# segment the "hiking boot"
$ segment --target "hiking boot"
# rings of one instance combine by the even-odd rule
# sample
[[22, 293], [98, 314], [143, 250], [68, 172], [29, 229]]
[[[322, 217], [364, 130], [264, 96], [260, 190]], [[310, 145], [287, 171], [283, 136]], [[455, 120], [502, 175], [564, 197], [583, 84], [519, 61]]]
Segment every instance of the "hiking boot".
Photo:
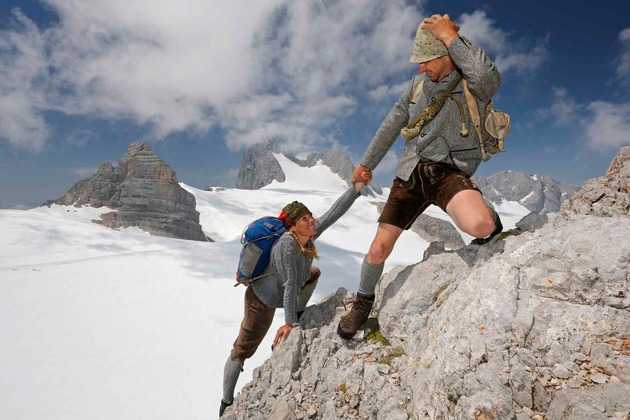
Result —
[[371, 311], [374, 301], [376, 295], [367, 295], [357, 294], [357, 297], [349, 313], [342, 317], [338, 325], [337, 334], [344, 339], [352, 339], [358, 330], [367, 320]]
[[497, 212], [493, 210], [494, 217], [495, 229], [488, 237], [484, 238], [477, 238], [471, 241], [471, 244], [480, 245], [484, 245], [490, 242], [493, 238], [501, 233], [503, 229], [503, 225]]
[[221, 401], [219, 415], [220, 418], [223, 414], [226, 408], [232, 405], [233, 403], [234, 402], [227, 403], [222, 400]]

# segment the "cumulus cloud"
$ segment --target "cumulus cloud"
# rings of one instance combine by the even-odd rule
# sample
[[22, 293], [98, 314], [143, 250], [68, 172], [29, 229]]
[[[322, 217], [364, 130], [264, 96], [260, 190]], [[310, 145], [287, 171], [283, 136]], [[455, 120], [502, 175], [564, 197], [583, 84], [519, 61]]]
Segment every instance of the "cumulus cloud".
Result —
[[548, 56], [546, 45], [546, 40], [538, 40], [535, 45], [528, 45], [522, 40], [513, 41], [511, 35], [497, 27], [495, 22], [483, 11], [478, 11], [468, 14], [463, 14], [459, 20], [460, 28], [460, 33], [479, 45], [492, 57], [501, 72], [515, 71], [521, 75], [530, 74], [538, 70]]
[[[289, 0], [229, 1], [184, 0], [176, 2], [168, 0], [80, 0], [43, 0], [59, 17], [58, 23], [40, 29], [17, 9], [9, 25], [0, 32], [0, 135], [18, 148], [39, 151], [43, 149], [50, 134], [44, 115], [49, 111], [131, 121], [150, 130], [149, 137], [162, 138], [174, 132], [188, 130], [204, 133], [220, 128], [229, 147], [236, 150], [271, 137], [289, 150], [321, 149], [322, 143], [333, 144], [336, 140], [330, 135], [338, 121], [351, 115], [362, 101], [385, 101], [400, 94], [409, 72], [408, 59], [416, 27], [423, 15], [424, 0], [410, 6], [406, 0], [384, 2], [373, 0], [318, 0], [295, 2]], [[496, 53], [497, 61], [508, 70], [520, 66], [518, 53], [527, 55], [530, 68], [545, 51], [513, 49], [508, 38], [483, 11], [462, 16], [462, 32]], [[88, 140], [80, 136], [75, 140], [80, 144]]]
[[36, 26], [19, 11], [14, 11], [11, 29], [0, 33], [0, 95], [0, 138], [6, 138], [14, 146], [19, 149], [42, 151], [49, 134], [44, 118], [38, 110], [38, 106], [45, 104], [44, 95], [31, 81], [45, 77], [43, 73], [46, 66], [45, 49], [46, 43]]
[[542, 108], [537, 111], [538, 116], [544, 119], [551, 119], [554, 125], [564, 125], [572, 122], [581, 121], [585, 106], [579, 103], [570, 95], [568, 93], [567, 89], [563, 87], [552, 87], [553, 97], [553, 102], [550, 107]]
[[607, 151], [616, 149], [622, 146], [626, 146], [630, 144], [630, 103], [616, 104], [601, 101], [597, 101], [589, 104], [587, 108], [591, 115], [590, 119], [584, 123], [589, 148], [597, 150]]

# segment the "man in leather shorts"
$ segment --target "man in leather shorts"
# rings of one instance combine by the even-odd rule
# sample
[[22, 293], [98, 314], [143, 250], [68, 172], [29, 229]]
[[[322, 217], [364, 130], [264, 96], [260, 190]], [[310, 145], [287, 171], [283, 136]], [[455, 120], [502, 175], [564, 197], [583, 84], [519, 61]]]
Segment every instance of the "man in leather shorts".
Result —
[[433, 15], [422, 22], [418, 29], [410, 62], [419, 64], [419, 72], [382, 123], [355, 170], [357, 178], [363, 172], [373, 170], [383, 158], [403, 129], [411, 127], [434, 102], [444, 100], [441, 108], [410, 135], [403, 133], [406, 140], [389, 196], [380, 218], [376, 235], [362, 264], [360, 285], [356, 300], [350, 312], [340, 319], [338, 334], [345, 339], [352, 338], [368, 317], [374, 300], [374, 290], [383, 270], [384, 264], [399, 237], [430, 204], [437, 205], [447, 213], [461, 230], [482, 241], [501, 232], [502, 227], [497, 214], [487, 206], [476, 184], [470, 179], [482, 160], [478, 136], [467, 109], [463, 85], [464, 79], [475, 98], [479, 109], [483, 109], [499, 88], [500, 76], [495, 65], [480, 48], [458, 34], [459, 26], [452, 22], [448, 15]]

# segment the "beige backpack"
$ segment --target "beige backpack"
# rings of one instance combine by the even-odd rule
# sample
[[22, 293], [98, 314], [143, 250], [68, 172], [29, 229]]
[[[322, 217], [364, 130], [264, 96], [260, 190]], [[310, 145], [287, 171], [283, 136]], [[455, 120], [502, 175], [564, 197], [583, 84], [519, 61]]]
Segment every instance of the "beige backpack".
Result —
[[[494, 108], [491, 99], [486, 106], [484, 124], [482, 125], [476, 100], [474, 96], [468, 88], [466, 80], [463, 80], [464, 93], [471, 118], [476, 131], [480, 140], [481, 151], [483, 160], [488, 161], [491, 157], [490, 155], [505, 151], [504, 146], [504, 140], [510, 131], [511, 127], [510, 122], [510, 116], [506, 113]], [[413, 100], [422, 90], [424, 79], [413, 89], [410, 100]]]

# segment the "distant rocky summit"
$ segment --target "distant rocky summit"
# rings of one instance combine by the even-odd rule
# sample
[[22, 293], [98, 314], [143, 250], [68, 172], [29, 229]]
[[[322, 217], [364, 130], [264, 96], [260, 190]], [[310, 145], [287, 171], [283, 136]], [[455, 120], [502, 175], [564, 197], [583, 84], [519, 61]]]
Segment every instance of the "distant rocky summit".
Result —
[[550, 177], [519, 172], [510, 170], [501, 172], [488, 177], [473, 177], [486, 199], [495, 203], [500, 203], [504, 200], [518, 202], [531, 211], [541, 214], [556, 212], [560, 211], [562, 203], [573, 196], [580, 187], [562, 183]]
[[374, 316], [352, 340], [341, 340], [336, 333], [337, 324], [354, 294], [341, 289], [318, 304], [307, 308], [297, 327], [276, 347], [270, 359], [254, 371], [254, 377], [225, 412], [224, 419], [519, 419], [630, 419], [630, 227], [628, 189], [630, 182], [630, 149], [625, 147], [613, 162], [605, 177], [587, 182], [562, 213], [549, 213], [529, 222], [483, 246], [469, 245], [458, 250], [429, 252], [419, 264], [394, 269], [384, 275], [378, 284]]
[[[287, 178], [273, 155], [281, 153], [293, 162], [302, 167], [312, 167], [320, 163], [330, 168], [332, 172], [336, 174], [350, 185], [353, 177], [353, 170], [355, 166], [350, 159], [347, 153], [343, 148], [336, 146], [327, 151], [309, 154], [305, 160], [300, 159], [292, 155], [280, 151], [279, 146], [273, 142], [268, 140], [263, 143], [252, 146], [245, 151], [237, 178], [236, 188], [243, 189], [259, 189], [270, 184], [275, 180], [283, 183]], [[378, 194], [382, 194], [382, 188], [374, 181], [369, 185], [372, 190]]]
[[286, 178], [278, 162], [272, 153], [279, 153], [278, 146], [269, 140], [262, 144], [257, 144], [247, 149], [243, 155], [242, 163], [237, 177], [236, 188], [243, 189], [259, 189], [271, 183], [275, 180], [279, 182], [284, 182]]
[[111, 228], [122, 228], [136, 226], [154, 235], [185, 239], [204, 241], [208, 240], [204, 234], [199, 223], [199, 213], [195, 210], [196, 202], [194, 196], [180, 187], [175, 173], [165, 162], [154, 154], [149, 143], [135, 142], [130, 145], [127, 153], [116, 166], [108, 162], [101, 164], [94, 175], [77, 182], [60, 198], [43, 203], [49, 206], [53, 204], [81, 206], [87, 205], [98, 208], [103, 206], [113, 209], [113, 212], [102, 214], [101, 219], [92, 221]]

